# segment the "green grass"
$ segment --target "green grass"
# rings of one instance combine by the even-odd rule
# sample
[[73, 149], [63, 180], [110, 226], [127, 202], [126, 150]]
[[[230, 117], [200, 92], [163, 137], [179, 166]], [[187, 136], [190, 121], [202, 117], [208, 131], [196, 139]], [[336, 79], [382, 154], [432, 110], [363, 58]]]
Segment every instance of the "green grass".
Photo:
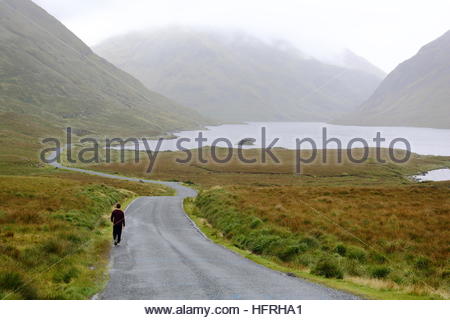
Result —
[[[14, 133], [22, 132], [29, 127], [40, 127], [39, 134], [29, 136], [33, 138], [44, 137], [46, 131], [61, 131], [70, 125], [78, 135], [83, 136], [88, 134], [122, 136], [147, 136], [163, 134], [169, 130], [188, 129], [201, 125], [205, 119], [194, 111], [180, 106], [160, 94], [150, 91], [136, 79], [96, 55], [91, 49], [53, 17], [30, 1], [5, 0], [0, 3], [0, 25], [4, 39], [0, 53], [0, 63], [2, 70], [0, 77], [0, 128], [16, 127]], [[22, 119], [25, 126], [17, 126]]]
[[200, 214], [193, 199], [186, 199], [184, 203], [184, 208], [188, 215], [205, 235], [216, 243], [225, 247], [239, 254], [244, 257], [264, 266], [271, 269], [286, 273], [293, 274], [298, 277], [322, 284], [329, 287], [351, 293], [366, 299], [410, 300], [423, 299], [438, 299], [443, 298], [438, 295], [417, 294], [405, 292], [400, 289], [384, 289], [371, 287], [368, 285], [359, 284], [347, 278], [341, 279], [327, 278], [311, 274], [308, 269], [299, 269], [298, 266], [293, 267], [271, 256], [259, 255], [239, 247], [232, 241], [223, 235], [222, 231], [214, 227]]
[[141, 195], [173, 195], [174, 191], [163, 186], [119, 181], [57, 170], [35, 169], [32, 176], [18, 176], [6, 175], [0, 176], [0, 200], [2, 204], [0, 211], [0, 299], [84, 299], [89, 298], [102, 289], [108, 279], [107, 268], [111, 243], [111, 225], [108, 220], [113, 204], [120, 202], [126, 206], [131, 200]]

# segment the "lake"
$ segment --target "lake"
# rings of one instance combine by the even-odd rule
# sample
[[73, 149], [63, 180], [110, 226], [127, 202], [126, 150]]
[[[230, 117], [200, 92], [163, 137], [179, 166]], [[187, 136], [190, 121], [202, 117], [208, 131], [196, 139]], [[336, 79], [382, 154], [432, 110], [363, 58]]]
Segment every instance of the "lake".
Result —
[[423, 175], [418, 175], [413, 177], [415, 180], [420, 181], [445, 181], [450, 180], [450, 169], [439, 169], [437, 170], [433, 170], [428, 172]]
[[[450, 156], [450, 130], [444, 129], [421, 128], [413, 127], [374, 127], [334, 125], [320, 122], [249, 122], [244, 124], [228, 124], [217, 126], [209, 126], [204, 130], [184, 131], [173, 133], [180, 138], [190, 139], [190, 141], [183, 141], [182, 146], [189, 149], [198, 148], [198, 143], [193, 140], [201, 133], [207, 141], [202, 145], [211, 145], [214, 140], [221, 138], [227, 138], [233, 147], [237, 147], [240, 140], [247, 138], [253, 138], [256, 142], [252, 145], [243, 145], [243, 148], [260, 148], [262, 143], [261, 129], [265, 128], [267, 145], [275, 138], [280, 138], [275, 147], [290, 149], [296, 149], [296, 139], [311, 138], [316, 144], [318, 149], [322, 149], [322, 129], [326, 128], [328, 138], [337, 138], [341, 140], [343, 148], [347, 148], [349, 141], [355, 138], [365, 139], [370, 147], [375, 147], [377, 143], [373, 141], [379, 131], [386, 141], [381, 143], [381, 147], [389, 147], [389, 143], [396, 138], [404, 138], [410, 143], [412, 152], [424, 155], [433, 155]], [[177, 139], [165, 140], [160, 149], [162, 151], [169, 150], [173, 151], [177, 150]], [[405, 144], [399, 142], [393, 146], [398, 149], [406, 149]], [[311, 149], [311, 143], [303, 143], [301, 149]], [[363, 146], [360, 142], [356, 142], [350, 147], [359, 148]], [[148, 141], [153, 151], [156, 145], [156, 141]], [[330, 143], [327, 149], [336, 149], [336, 143]], [[216, 145], [226, 147], [225, 142], [221, 142]], [[142, 144], [139, 149], [146, 150]]]

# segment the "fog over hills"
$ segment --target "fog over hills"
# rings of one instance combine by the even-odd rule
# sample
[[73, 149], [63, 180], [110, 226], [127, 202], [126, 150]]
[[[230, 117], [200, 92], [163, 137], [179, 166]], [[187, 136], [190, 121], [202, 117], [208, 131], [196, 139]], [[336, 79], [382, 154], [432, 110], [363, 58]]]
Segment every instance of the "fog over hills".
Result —
[[367, 73], [375, 75], [377, 77], [382, 79], [386, 77], [386, 73], [382, 70], [376, 66], [372, 64], [364, 58], [355, 54], [355, 53], [348, 49], [344, 49], [339, 53], [324, 60], [326, 62], [347, 68], [363, 71]]
[[69, 125], [81, 131], [102, 134], [114, 134], [123, 133], [148, 135], [162, 133], [168, 130], [194, 127], [205, 121], [201, 116], [146, 88], [137, 80], [98, 56], [60, 22], [29, 0], [2, 0], [0, 4], [0, 122], [2, 130], [24, 130], [28, 127], [52, 128], [59, 129]]
[[339, 120], [340, 123], [368, 125], [417, 126], [439, 128], [450, 128], [450, 30], [444, 35], [422, 47], [416, 55], [402, 63], [389, 74], [370, 98], [362, 106], [360, 111]]
[[198, 111], [206, 116], [226, 121], [241, 121], [248, 120], [259, 121], [282, 120], [315, 121], [326, 121], [356, 108], [371, 95], [382, 79], [383, 73], [363, 59], [349, 52], [340, 62], [340, 66], [322, 62], [307, 56], [286, 41], [267, 42], [245, 33], [229, 33], [197, 28], [179, 27], [170, 27], [163, 29], [129, 34], [113, 38], [95, 47], [94, 50], [120, 68], [140, 79], [146, 86]]

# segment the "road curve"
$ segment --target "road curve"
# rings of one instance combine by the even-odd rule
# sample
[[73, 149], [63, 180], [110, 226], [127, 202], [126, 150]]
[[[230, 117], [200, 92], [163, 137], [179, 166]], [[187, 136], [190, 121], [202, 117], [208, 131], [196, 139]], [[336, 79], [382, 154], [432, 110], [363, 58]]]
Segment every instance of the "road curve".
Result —
[[164, 182], [131, 178], [74, 168], [65, 167], [57, 163], [51, 163], [54, 167], [109, 178], [150, 183], [158, 183], [175, 189], [178, 195], [171, 197], [140, 197], [128, 206], [126, 213], [126, 224], [121, 245], [111, 250], [110, 279], [104, 291], [94, 298], [111, 300], [126, 299], [186, 300], [193, 299], [278, 299], [282, 300], [325, 299], [359, 299], [356, 296], [275, 271], [262, 266], [208, 240], [196, 227], [183, 210], [183, 198], [196, 196], [194, 190], [173, 182]]

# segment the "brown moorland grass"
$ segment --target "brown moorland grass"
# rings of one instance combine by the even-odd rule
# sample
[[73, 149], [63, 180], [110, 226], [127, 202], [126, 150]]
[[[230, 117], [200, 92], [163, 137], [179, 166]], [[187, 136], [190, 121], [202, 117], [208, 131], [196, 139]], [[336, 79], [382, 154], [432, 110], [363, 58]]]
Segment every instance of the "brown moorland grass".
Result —
[[[448, 265], [443, 264], [444, 246], [435, 254], [425, 254], [426, 241], [432, 238], [436, 227], [438, 232], [431, 241], [435, 243], [440, 230], [436, 218], [435, 206], [431, 205], [441, 191], [419, 190], [415, 197], [409, 194], [409, 187], [418, 187], [406, 176], [450, 165], [449, 157], [433, 157], [414, 155], [409, 162], [401, 165], [390, 162], [382, 164], [376, 162], [373, 149], [367, 162], [360, 164], [351, 164], [344, 153], [344, 164], [337, 164], [335, 151], [329, 151], [327, 164], [317, 162], [303, 166], [302, 176], [294, 175], [294, 151], [278, 149], [274, 152], [282, 163], [270, 161], [266, 164], [260, 163], [260, 150], [245, 150], [245, 157], [258, 159], [256, 164], [243, 164], [236, 160], [236, 150], [231, 162], [225, 165], [214, 163], [210, 155], [210, 148], [203, 148], [208, 163], [204, 164], [194, 160], [187, 164], [178, 164], [175, 159], [187, 156], [181, 152], [160, 152], [154, 172], [147, 174], [148, 161], [94, 165], [92, 169], [138, 177], [194, 183], [194, 187], [206, 190], [203, 205], [200, 196], [197, 204], [200, 213], [220, 234], [224, 234], [238, 247], [249, 248], [258, 254], [271, 257], [278, 263], [315, 272], [324, 276], [344, 276], [369, 286], [398, 286], [402, 288], [423, 288], [423, 281], [434, 288], [448, 292]], [[27, 215], [10, 224], [0, 224], [2, 263], [6, 276], [0, 277], [1, 290], [12, 298], [86, 298], [98, 291], [102, 283], [109, 245], [107, 224], [102, 223], [102, 217], [116, 199], [128, 199], [137, 194], [165, 194], [161, 189], [148, 190], [142, 185], [70, 173], [44, 167], [36, 159], [36, 142], [19, 139], [21, 144], [13, 155], [3, 152], [0, 158], [0, 174], [26, 175], [35, 181], [28, 192], [24, 182], [17, 189], [10, 189], [4, 184], [8, 197], [13, 190], [31, 206], [25, 205], [22, 212], [32, 212], [31, 202], [38, 208], [40, 222], [27, 224], [19, 221]], [[364, 235], [367, 230], [368, 240], [382, 249], [391, 248], [387, 255], [389, 262], [365, 247], [345, 232], [340, 231], [328, 220], [319, 220], [314, 212], [305, 210], [310, 205], [324, 210], [326, 215]], [[37, 279], [30, 277], [57, 260], [80, 239], [65, 233], [76, 229], [75, 234], [82, 234], [82, 238], [91, 240], [84, 250], [76, 251], [73, 259], [67, 258], [57, 271], [40, 272]], [[388, 235], [395, 236], [396, 229], [414, 225], [412, 236], [402, 232], [400, 239], [389, 240]], [[415, 200], [416, 206], [423, 209], [416, 215], [414, 205], [407, 206], [412, 212], [400, 210], [402, 200]], [[75, 205], [82, 202], [99, 210], [92, 216]], [[315, 197], [300, 205], [293, 200], [308, 196], [302, 189], [306, 189]], [[22, 201], [14, 198], [5, 207], [21, 210]], [[395, 212], [375, 202], [394, 204], [393, 199], [398, 199]], [[215, 221], [214, 213], [231, 220], [223, 222]], [[37, 204], [54, 203], [53, 212]], [[424, 230], [416, 226], [422, 224], [430, 227], [431, 231], [419, 234]], [[12, 239], [22, 234], [23, 247]], [[59, 184], [65, 187], [58, 192], [50, 189]], [[394, 216], [391, 220], [379, 226], [375, 223]], [[283, 202], [276, 203], [276, 197], [288, 201], [287, 209]], [[225, 156], [226, 150], [218, 149], [219, 157]], [[414, 246], [419, 246], [422, 254], [416, 255]], [[252, 202], [253, 192], [261, 201]], [[5, 135], [0, 140], [15, 142]], [[3, 144], [1, 150], [8, 151], [10, 146]], [[92, 222], [94, 216], [99, 219], [98, 225]], [[358, 217], [358, 207], [365, 212]], [[310, 151], [303, 151], [302, 156], [307, 157]], [[351, 199], [352, 193], [362, 200]], [[388, 151], [384, 149], [382, 157], [386, 158]], [[361, 151], [356, 150], [354, 154], [357, 158]], [[254, 237], [248, 240], [245, 236], [250, 234]], [[195, 160], [199, 151], [193, 151]], [[0, 216], [6, 216], [4, 211], [0, 211]], [[43, 201], [32, 200], [35, 196]], [[12, 187], [17, 182], [10, 180]], [[36, 195], [39, 190], [47, 191]]]
[[[313, 273], [332, 278], [355, 277], [362, 279], [377, 279], [384, 283], [395, 283], [397, 288], [410, 288], [431, 294], [441, 292], [441, 297], [449, 297], [450, 273], [449, 256], [450, 248], [450, 182], [402, 186], [346, 187], [316, 187], [282, 186], [260, 187], [237, 186], [215, 187], [200, 193], [196, 203], [200, 217], [207, 219], [209, 223], [240, 248], [270, 257], [298, 268], [309, 268]], [[375, 283], [366, 280], [366, 284]]]
[[[178, 163], [176, 159], [186, 159], [186, 154], [182, 152], [160, 152], [152, 172], [148, 173], [149, 162], [146, 158], [145, 154], [141, 155], [141, 160], [137, 164], [133, 160], [134, 152], [127, 152], [129, 161], [122, 163], [117, 162], [119, 156], [118, 152], [113, 153], [114, 162], [109, 164], [103, 163], [89, 165], [92, 169], [131, 176], [162, 180], [172, 180], [184, 182], [191, 182], [203, 187], [209, 187], [217, 185], [314, 185], [368, 185], [405, 184], [414, 182], [407, 180], [407, 176], [434, 169], [450, 166], [450, 159], [447, 157], [412, 155], [408, 162], [401, 164], [397, 164], [389, 160], [389, 152], [386, 148], [382, 150], [381, 159], [388, 162], [384, 164], [377, 162], [375, 150], [371, 149], [368, 160], [360, 164], [352, 163], [344, 151], [342, 158], [342, 163], [338, 163], [336, 150], [328, 150], [326, 163], [321, 162], [324, 152], [318, 151], [317, 161], [302, 166], [302, 175], [295, 174], [295, 151], [283, 149], [275, 149], [274, 153], [281, 163], [277, 163], [269, 158], [265, 164], [261, 160], [261, 150], [254, 149], [244, 150], [244, 156], [249, 159], [253, 158], [258, 161], [254, 164], [246, 164], [238, 159], [237, 151], [233, 150], [233, 158], [226, 164], [218, 164], [211, 158], [211, 148], [203, 148], [202, 154], [207, 163], [200, 163], [198, 150], [192, 150], [192, 161], [185, 164]], [[220, 158], [225, 158], [227, 150], [218, 148], [217, 153]], [[362, 151], [356, 148], [353, 152], [354, 157], [361, 157]], [[303, 151], [301, 155], [304, 159], [310, 156], [310, 151]], [[397, 157], [401, 158], [404, 151], [395, 151]], [[84, 166], [78, 163], [77, 166]]]
[[249, 211], [263, 220], [289, 229], [292, 233], [305, 232], [315, 235], [322, 233], [332, 234], [342, 241], [363, 245], [353, 237], [355, 236], [386, 254], [401, 254], [424, 255], [444, 267], [449, 256], [450, 246], [450, 182], [443, 182], [397, 187], [295, 187], [291, 186], [275, 187], [255, 187], [251, 189], [243, 187], [231, 187], [226, 189], [238, 197], [237, 206], [244, 212]]
[[[324, 164], [319, 161], [304, 166], [302, 176], [293, 174], [295, 155], [293, 151], [278, 149], [274, 152], [282, 161], [278, 164], [270, 161], [266, 164], [261, 164], [258, 150], [245, 150], [245, 156], [258, 158], [257, 164], [248, 165], [236, 160], [236, 155], [229, 164], [218, 164], [211, 161], [208, 148], [204, 148], [203, 153], [209, 162], [205, 164], [196, 161], [198, 151], [193, 151], [193, 161], [187, 164], [176, 163], [175, 158], [185, 159], [185, 154], [180, 152], [161, 152], [152, 174], [146, 173], [147, 161], [94, 165], [96, 170], [148, 178], [189, 182], [203, 191], [196, 201], [198, 217], [204, 220], [237, 247], [270, 258], [279, 263], [327, 277], [343, 277], [356, 284], [362, 284], [377, 290], [400, 290], [425, 297], [448, 297], [450, 268], [449, 261], [450, 183], [416, 183], [407, 176], [438, 168], [450, 167], [450, 159], [446, 157], [423, 156], [414, 154], [407, 163], [399, 164], [388, 161], [384, 164], [378, 163], [372, 150], [368, 160], [361, 164], [350, 163], [344, 153], [343, 164], [337, 164], [335, 151], [328, 151], [328, 162]], [[383, 150], [382, 157], [387, 160], [388, 150]], [[308, 157], [308, 150], [302, 156]], [[218, 150], [223, 155], [226, 150]], [[323, 156], [319, 150], [319, 159]]]

